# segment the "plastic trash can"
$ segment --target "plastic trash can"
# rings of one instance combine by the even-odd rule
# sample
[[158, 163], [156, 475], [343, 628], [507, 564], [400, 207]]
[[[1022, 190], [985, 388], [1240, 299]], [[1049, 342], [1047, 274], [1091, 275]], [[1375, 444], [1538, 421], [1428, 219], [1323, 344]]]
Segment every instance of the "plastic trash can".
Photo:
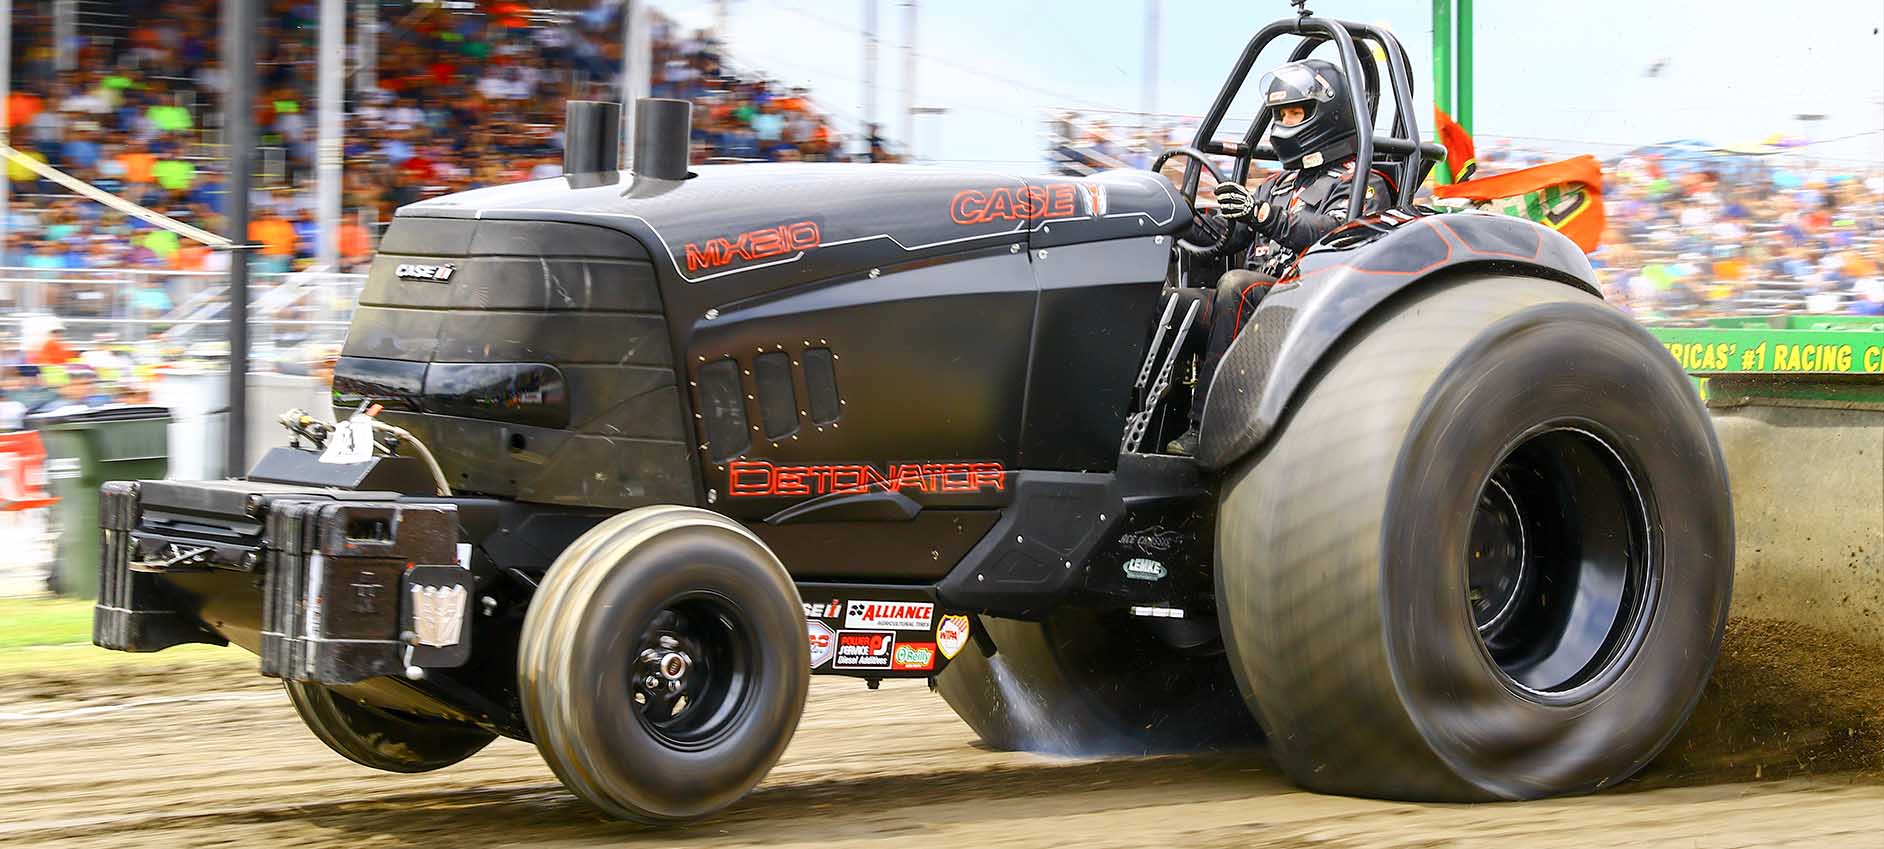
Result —
[[62, 595], [84, 598], [96, 598], [102, 537], [98, 531], [99, 487], [109, 480], [163, 479], [168, 467], [167, 437], [171, 414], [167, 408], [151, 406], [108, 406], [57, 410], [29, 417], [27, 426], [40, 432], [47, 454], [46, 477], [58, 499], [59, 527], [63, 529], [57, 547], [58, 557], [52, 573], [53, 590]]

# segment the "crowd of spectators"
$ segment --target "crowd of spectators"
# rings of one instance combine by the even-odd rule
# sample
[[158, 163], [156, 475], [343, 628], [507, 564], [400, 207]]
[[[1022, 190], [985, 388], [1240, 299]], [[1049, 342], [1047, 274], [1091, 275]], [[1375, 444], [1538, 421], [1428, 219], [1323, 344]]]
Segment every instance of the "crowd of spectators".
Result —
[[1723, 156], [1689, 159], [1631, 155], [1605, 162], [1605, 196], [1608, 227], [1602, 244], [1591, 256], [1611, 300], [1641, 318], [1667, 320], [1780, 311], [1884, 315], [1884, 169], [1774, 163], [1749, 157]]
[[[618, 98], [622, 48], [620, 0], [594, 0], [592, 8], [562, 13], [503, 0], [466, 4], [382, 3], [374, 87], [363, 95], [349, 82], [341, 242], [343, 269], [358, 269], [370, 255], [375, 227], [401, 205], [438, 194], [560, 174], [562, 105], [569, 98]], [[13, 145], [25, 154], [137, 203], [218, 233], [226, 194], [216, 124], [226, 72], [217, 59], [217, 0], [168, 0], [161, 15], [137, 19], [120, 38], [81, 37], [70, 70], [58, 70], [49, 2], [16, 3], [14, 69], [8, 117]], [[711, 33], [688, 32], [656, 13], [651, 16], [652, 94], [695, 101], [694, 158], [797, 160], [890, 157], [872, 133], [855, 152], [804, 91], [733, 71]], [[316, 4], [310, 0], [265, 0], [257, 56], [254, 113], [262, 155], [262, 179], [252, 198], [251, 239], [259, 244], [262, 271], [308, 267], [316, 255], [315, 180]], [[221, 270], [227, 256], [69, 193], [16, 162], [7, 167], [15, 199], [0, 265], [35, 268], [112, 267]]]
[[[1884, 316], [1884, 163], [1814, 163], [1804, 154], [1774, 147], [1755, 153], [1717, 150], [1691, 144], [1596, 152], [1603, 165], [1607, 231], [1592, 259], [1612, 303], [1650, 321], [1698, 319], [1724, 314], [1798, 311]], [[1143, 168], [1164, 147], [1189, 144], [1195, 128], [1178, 121], [1143, 127], [1136, 116], [1095, 116], [1067, 113], [1052, 119], [1048, 166], [1061, 173], [1078, 174], [1118, 167]], [[1570, 155], [1509, 140], [1481, 139], [1478, 152], [1481, 177], [1541, 164]]]

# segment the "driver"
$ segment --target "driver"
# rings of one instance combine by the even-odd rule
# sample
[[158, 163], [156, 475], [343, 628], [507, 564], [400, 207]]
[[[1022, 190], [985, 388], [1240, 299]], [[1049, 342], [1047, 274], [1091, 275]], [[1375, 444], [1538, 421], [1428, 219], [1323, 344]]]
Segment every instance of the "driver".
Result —
[[[1269, 287], [1291, 266], [1298, 255], [1346, 221], [1356, 163], [1357, 135], [1350, 90], [1340, 69], [1325, 60], [1311, 59], [1286, 63], [1261, 78], [1262, 101], [1274, 111], [1268, 139], [1281, 162], [1282, 170], [1260, 183], [1253, 192], [1241, 184], [1223, 181], [1212, 190], [1219, 203], [1215, 213], [1197, 216], [1193, 241], [1215, 243], [1235, 224], [1242, 224], [1222, 250], [1231, 254], [1249, 247], [1246, 269], [1229, 271], [1219, 279], [1212, 303], [1203, 315], [1209, 334], [1197, 385], [1207, 390], [1220, 360]], [[1363, 214], [1375, 215], [1391, 205], [1395, 186], [1384, 171], [1369, 169]], [[1173, 454], [1194, 454], [1204, 407], [1201, 393], [1192, 403], [1189, 430], [1166, 448]]]

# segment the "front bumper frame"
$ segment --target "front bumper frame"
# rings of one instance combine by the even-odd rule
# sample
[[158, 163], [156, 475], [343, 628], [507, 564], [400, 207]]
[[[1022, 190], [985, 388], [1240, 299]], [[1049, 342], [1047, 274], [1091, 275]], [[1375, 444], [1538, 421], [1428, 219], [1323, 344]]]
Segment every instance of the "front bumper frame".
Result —
[[94, 643], [108, 649], [147, 653], [183, 643], [225, 644], [234, 638], [260, 655], [263, 675], [329, 685], [350, 684], [385, 675], [417, 677], [425, 670], [459, 667], [469, 660], [475, 584], [460, 533], [456, 504], [402, 503], [396, 493], [304, 488], [248, 481], [186, 482], [110, 482], [101, 489], [103, 548], [101, 590], [94, 617]]

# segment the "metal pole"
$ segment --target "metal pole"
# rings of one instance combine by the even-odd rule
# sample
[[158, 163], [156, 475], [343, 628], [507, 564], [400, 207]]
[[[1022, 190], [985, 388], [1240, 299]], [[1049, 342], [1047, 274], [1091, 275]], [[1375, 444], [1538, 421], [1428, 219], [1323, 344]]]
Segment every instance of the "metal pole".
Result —
[[355, 30], [355, 95], [363, 100], [377, 88], [377, 76], [378, 8], [379, 0], [357, 0]]
[[[1437, 108], [1447, 113], [1452, 114], [1452, 45], [1453, 25], [1451, 12], [1452, 0], [1433, 0], [1432, 9], [1433, 66], [1434, 84], [1434, 101]], [[1452, 183], [1449, 167], [1442, 160], [1434, 169], [1435, 180], [1440, 184]]]
[[76, 23], [77, 5], [75, 0], [54, 0], [54, 25], [53, 30], [55, 65], [56, 69], [61, 72], [73, 70], [76, 66]]
[[318, 239], [317, 262], [331, 272], [339, 271], [339, 230], [342, 219], [343, 164], [342, 159], [342, 117], [344, 109], [344, 81], [346, 13], [346, 0], [321, 0], [317, 52], [317, 141], [316, 158]]
[[1141, 105], [1141, 131], [1148, 133], [1154, 129], [1157, 109], [1157, 92], [1160, 58], [1161, 26], [1161, 0], [1146, 0], [1146, 16], [1142, 76]]
[[[0, 144], [10, 145], [10, 117], [9, 113], [12, 34], [11, 24], [12, 0], [0, 0]], [[0, 257], [5, 264], [13, 265], [21, 261], [7, 250], [10, 212], [10, 177], [8, 173], [8, 165], [0, 164]]]
[[637, 99], [649, 96], [651, 89], [651, 44], [650, 21], [646, 0], [623, 0], [622, 54], [623, 58], [620, 86], [623, 107], [621, 124], [623, 151], [620, 161], [628, 168], [633, 169], [634, 105]]
[[861, 78], [863, 87], [861, 116], [864, 124], [865, 150], [868, 151], [868, 137], [875, 134], [877, 123], [877, 70], [878, 64], [877, 5], [876, 0], [863, 0], [863, 72]]
[[1456, 119], [1460, 126], [1470, 134], [1474, 129], [1474, 31], [1473, 0], [1457, 0], [1457, 33], [1455, 46], [1457, 62], [1455, 90], [1457, 114]]
[[250, 186], [253, 173], [253, 128], [254, 44], [257, 16], [255, 6], [261, 0], [222, 0], [222, 56], [226, 89], [222, 106], [228, 168], [226, 191], [228, 237], [238, 246], [231, 250], [228, 293], [228, 340], [230, 347], [225, 473], [232, 476], [246, 473], [246, 375], [248, 360], [248, 241]]
[[905, 9], [904, 60], [902, 97], [903, 117], [902, 136], [907, 154], [914, 160], [916, 106], [917, 38], [918, 0], [907, 0], [903, 5]]

